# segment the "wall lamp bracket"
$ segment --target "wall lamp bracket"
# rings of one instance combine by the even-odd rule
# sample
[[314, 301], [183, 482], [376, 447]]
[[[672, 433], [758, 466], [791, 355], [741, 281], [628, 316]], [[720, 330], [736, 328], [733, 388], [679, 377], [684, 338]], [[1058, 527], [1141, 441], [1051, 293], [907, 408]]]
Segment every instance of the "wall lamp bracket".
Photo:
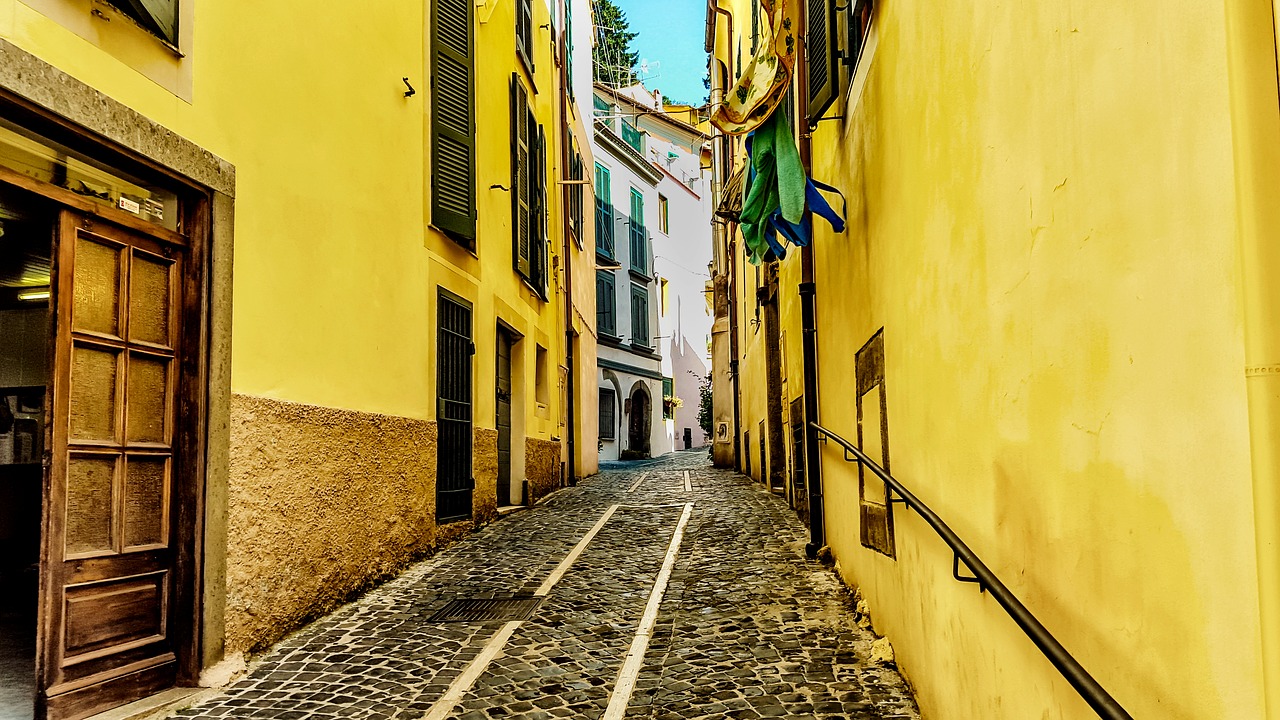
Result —
[[510, 192], [512, 188], [498, 184], [492, 184], [489, 189], [497, 189], [501, 190], [505, 192]]
[[409, 79], [403, 76], [402, 81], [407, 88], [407, 91], [405, 91], [404, 96], [406, 98], [413, 97], [416, 93], [416, 89], [409, 83]]

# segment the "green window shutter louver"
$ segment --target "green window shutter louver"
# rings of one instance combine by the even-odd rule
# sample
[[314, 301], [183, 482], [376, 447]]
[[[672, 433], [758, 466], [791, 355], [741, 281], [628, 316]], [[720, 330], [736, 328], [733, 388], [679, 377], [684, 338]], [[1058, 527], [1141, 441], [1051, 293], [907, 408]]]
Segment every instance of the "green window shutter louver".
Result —
[[[534, 145], [533, 178], [532, 188], [534, 201], [532, 211], [531, 224], [534, 230], [531, 252], [532, 284], [546, 295], [549, 250], [548, 245], [548, 210], [546, 182], [548, 159], [547, 153], [548, 147], [544, 128], [540, 123], [537, 127], [537, 134], [533, 138]], [[534, 121], [531, 113], [529, 127], [533, 127]]]
[[531, 211], [530, 144], [530, 132], [527, 93], [517, 74], [513, 74], [511, 80], [512, 169], [511, 190], [513, 204], [512, 211], [513, 254], [515, 269], [526, 278], [530, 277], [530, 256], [532, 241]]
[[533, 35], [532, 0], [516, 0], [517, 11], [516, 24], [516, 40], [517, 50], [524, 59], [531, 73], [534, 68], [534, 60], [532, 34]]
[[474, 109], [473, 72], [472, 0], [433, 0], [432, 40], [431, 201], [432, 224], [468, 248], [474, 249], [476, 233]]
[[110, 0], [112, 5], [150, 32], [170, 44], [176, 47], [178, 43], [178, 0]]
[[814, 126], [835, 100], [838, 92], [838, 49], [836, 33], [835, 0], [807, 0], [807, 10], [808, 30], [806, 39], [808, 76], [808, 118], [810, 126]]

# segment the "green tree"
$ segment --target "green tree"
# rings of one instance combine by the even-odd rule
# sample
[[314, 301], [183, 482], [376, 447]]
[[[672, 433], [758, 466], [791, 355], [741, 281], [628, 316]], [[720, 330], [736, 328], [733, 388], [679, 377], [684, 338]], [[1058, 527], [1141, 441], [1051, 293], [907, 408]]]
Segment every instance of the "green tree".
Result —
[[713, 397], [711, 376], [698, 377], [693, 371], [688, 371], [699, 379], [700, 398], [699, 409], [697, 417], [700, 427], [709, 439], [713, 436]]
[[594, 80], [615, 87], [630, 85], [635, 74], [634, 69], [639, 61], [639, 53], [631, 49], [631, 43], [639, 34], [629, 31], [629, 24], [625, 13], [610, 0], [596, 0], [595, 7], [597, 42], [593, 50]]

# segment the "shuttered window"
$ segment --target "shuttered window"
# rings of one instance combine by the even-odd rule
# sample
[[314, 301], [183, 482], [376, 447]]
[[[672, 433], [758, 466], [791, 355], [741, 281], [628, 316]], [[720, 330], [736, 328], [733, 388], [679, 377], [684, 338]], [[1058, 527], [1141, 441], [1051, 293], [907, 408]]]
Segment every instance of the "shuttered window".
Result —
[[644, 154], [644, 146], [643, 133], [625, 120], [622, 123], [622, 129], [621, 136], [624, 141], [639, 153]]
[[110, 4], [145, 29], [171, 45], [178, 45], [178, 0], [109, 0]]
[[673, 378], [663, 377], [663, 418], [667, 420], [674, 419], [675, 412], [675, 408], [673, 404], [667, 402], [667, 398], [674, 398], [674, 385]]
[[631, 345], [650, 347], [649, 324], [649, 300], [647, 286], [631, 284]]
[[813, 127], [835, 100], [838, 92], [838, 45], [835, 31], [836, 27], [835, 0], [807, 0], [807, 12], [808, 30], [806, 39], [808, 72], [808, 122]]
[[533, 57], [533, 35], [532, 0], [516, 0], [516, 44], [517, 52], [526, 64], [531, 74], [534, 68]]
[[842, 83], [837, 89], [842, 92], [851, 83], [864, 47], [868, 30], [872, 16], [873, 4], [872, 0], [850, 0], [839, 7], [838, 28], [841, 45], [840, 58], [842, 62]]
[[616, 394], [613, 389], [599, 388], [599, 439], [604, 440], [614, 440], [616, 436]]
[[432, 55], [431, 194], [432, 224], [469, 249], [474, 249], [476, 233], [473, 68], [472, 0], [434, 0], [432, 19]]
[[[585, 186], [581, 183], [584, 179], [584, 169], [582, 157], [577, 147], [576, 141], [572, 141], [570, 149], [569, 173], [570, 177], [576, 184], [568, 185], [569, 205], [569, 219], [570, 227], [578, 247], [581, 251], [583, 245], [583, 239], [585, 235], [584, 214]], [[565, 137], [572, 137], [570, 133], [566, 132]]]
[[597, 271], [596, 301], [597, 309], [597, 329], [599, 333], [617, 337], [616, 316], [616, 288], [615, 277], [611, 271]]
[[630, 243], [630, 270], [646, 276], [648, 267], [647, 260], [647, 229], [644, 222], [644, 200], [642, 195], [636, 190], [632, 188], [630, 198], [629, 237]]
[[564, 3], [565, 21], [563, 47], [563, 53], [565, 60], [565, 80], [564, 85], [571, 104], [574, 99], [573, 64], [573, 29], [572, 10], [573, 0], [568, 0]]
[[597, 254], [612, 260], [614, 256], [614, 207], [611, 201], [611, 179], [609, 169], [596, 163], [595, 168], [595, 204], [596, 248]]
[[517, 73], [511, 75], [511, 186], [512, 202], [513, 266], [546, 299], [547, 258], [546, 140], [544, 130], [536, 121], [529, 102], [529, 94]]

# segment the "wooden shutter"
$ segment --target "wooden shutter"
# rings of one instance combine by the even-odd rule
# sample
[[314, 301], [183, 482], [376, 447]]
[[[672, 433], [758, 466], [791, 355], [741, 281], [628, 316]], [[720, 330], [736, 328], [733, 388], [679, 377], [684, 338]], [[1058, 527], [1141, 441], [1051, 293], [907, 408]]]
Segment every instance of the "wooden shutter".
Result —
[[808, 28], [806, 41], [808, 78], [808, 120], [812, 127], [817, 121], [834, 102], [838, 92], [838, 78], [836, 24], [834, 0], [807, 0], [807, 14]]
[[526, 62], [531, 74], [534, 68], [534, 58], [532, 38], [533, 21], [532, 16], [532, 0], [517, 0], [516, 37], [517, 50]]
[[647, 287], [633, 284], [631, 288], [631, 315], [632, 321], [631, 344], [648, 347], [650, 339], [648, 325], [649, 315]]
[[172, 45], [178, 45], [178, 0], [112, 0], [112, 4], [146, 29]]
[[616, 302], [616, 286], [612, 271], [597, 271], [597, 326], [598, 332], [612, 336], [617, 335], [615, 314]]
[[511, 80], [512, 136], [512, 172], [511, 189], [513, 201], [513, 219], [512, 223], [514, 264], [517, 271], [527, 279], [530, 275], [531, 226], [530, 159], [530, 131], [527, 93], [517, 74], [513, 73]]
[[[546, 183], [547, 173], [547, 143], [544, 127], [538, 123], [536, 135], [532, 137], [533, 143], [533, 175], [532, 179], [533, 213], [531, 220], [533, 235], [531, 251], [531, 283], [545, 294], [548, 280], [547, 276], [549, 251], [548, 244], [548, 208]], [[534, 126], [534, 118], [530, 115], [530, 128]]]
[[475, 179], [475, 162], [472, 29], [472, 0], [434, 0], [432, 19], [432, 142], [431, 193], [432, 224], [473, 250], [476, 234]]

